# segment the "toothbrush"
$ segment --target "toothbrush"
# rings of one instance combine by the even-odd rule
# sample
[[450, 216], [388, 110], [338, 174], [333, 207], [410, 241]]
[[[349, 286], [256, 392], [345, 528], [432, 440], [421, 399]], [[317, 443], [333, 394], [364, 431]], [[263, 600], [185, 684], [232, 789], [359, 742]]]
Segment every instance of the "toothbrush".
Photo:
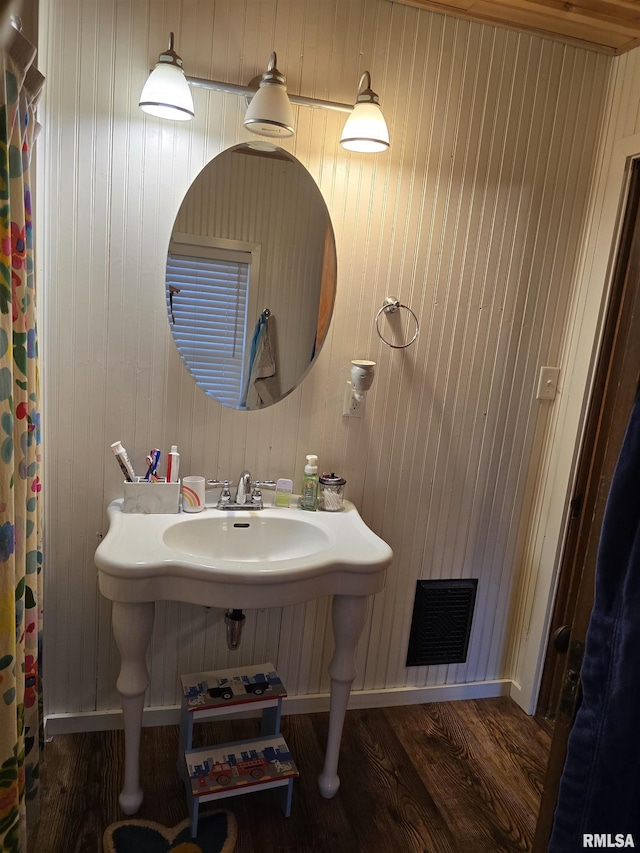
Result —
[[161, 453], [159, 449], [154, 448], [150, 452], [146, 459], [148, 465], [148, 469], [144, 479], [148, 481], [157, 479], [156, 472]]

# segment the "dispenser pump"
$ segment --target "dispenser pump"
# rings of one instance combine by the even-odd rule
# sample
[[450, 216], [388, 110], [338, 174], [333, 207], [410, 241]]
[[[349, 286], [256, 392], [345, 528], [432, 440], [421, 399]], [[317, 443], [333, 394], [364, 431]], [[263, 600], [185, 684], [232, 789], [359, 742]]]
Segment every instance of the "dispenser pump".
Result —
[[302, 480], [302, 488], [300, 502], [300, 509], [315, 511], [317, 508], [319, 481], [317, 470], [318, 455], [310, 454], [306, 456], [306, 463]]

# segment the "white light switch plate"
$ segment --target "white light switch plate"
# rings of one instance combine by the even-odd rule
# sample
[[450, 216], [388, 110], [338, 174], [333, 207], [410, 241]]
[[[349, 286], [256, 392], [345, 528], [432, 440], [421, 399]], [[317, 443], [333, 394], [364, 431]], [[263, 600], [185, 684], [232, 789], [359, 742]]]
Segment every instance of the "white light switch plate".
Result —
[[538, 400], [554, 400], [557, 392], [560, 368], [554, 367], [542, 366], [540, 370], [539, 378], [536, 396]]

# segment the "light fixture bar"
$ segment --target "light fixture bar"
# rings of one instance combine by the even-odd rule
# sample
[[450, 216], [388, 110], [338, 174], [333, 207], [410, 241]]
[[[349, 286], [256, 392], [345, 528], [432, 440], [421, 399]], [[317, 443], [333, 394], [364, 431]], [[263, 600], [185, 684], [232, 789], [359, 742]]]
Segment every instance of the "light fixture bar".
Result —
[[[242, 95], [252, 98], [258, 90], [252, 87], [218, 81], [202, 78], [186, 76], [186, 79], [190, 86], [194, 87], [223, 92], [231, 94]], [[290, 102], [301, 105], [343, 112], [351, 113], [354, 109], [354, 105], [308, 97], [299, 95], [295, 95], [287, 92]]]
[[292, 104], [349, 114], [340, 137], [340, 145], [350, 151], [361, 153], [374, 153], [388, 150], [390, 144], [389, 133], [379, 102], [379, 97], [371, 88], [371, 74], [365, 70], [360, 79], [355, 105], [287, 93], [286, 76], [277, 68], [277, 56], [275, 50], [271, 53], [266, 71], [245, 85], [185, 75], [182, 60], [174, 51], [174, 36], [171, 32], [167, 50], [161, 54], [144, 87], [139, 100], [139, 108], [156, 117], [177, 120], [191, 119], [195, 115], [191, 88], [201, 88], [245, 97], [247, 107], [243, 122], [244, 128], [255, 135], [271, 138], [287, 138], [295, 133], [295, 123]]

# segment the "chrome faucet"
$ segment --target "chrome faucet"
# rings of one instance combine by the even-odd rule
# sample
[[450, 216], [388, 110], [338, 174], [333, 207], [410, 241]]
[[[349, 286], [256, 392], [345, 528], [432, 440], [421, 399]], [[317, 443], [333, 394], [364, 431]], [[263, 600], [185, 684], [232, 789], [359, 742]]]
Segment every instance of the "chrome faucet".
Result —
[[210, 487], [223, 486], [216, 506], [218, 510], [230, 510], [247, 509], [258, 510], [264, 508], [261, 489], [261, 485], [267, 488], [274, 488], [276, 484], [272, 481], [253, 481], [249, 471], [244, 469], [239, 478], [234, 499], [232, 499], [230, 488], [232, 484], [227, 480], [208, 480], [206, 484]]
[[235, 503], [239, 505], [244, 505], [250, 502], [251, 497], [252, 485], [251, 475], [248, 470], [244, 470], [241, 474], [238, 481], [236, 494]]

